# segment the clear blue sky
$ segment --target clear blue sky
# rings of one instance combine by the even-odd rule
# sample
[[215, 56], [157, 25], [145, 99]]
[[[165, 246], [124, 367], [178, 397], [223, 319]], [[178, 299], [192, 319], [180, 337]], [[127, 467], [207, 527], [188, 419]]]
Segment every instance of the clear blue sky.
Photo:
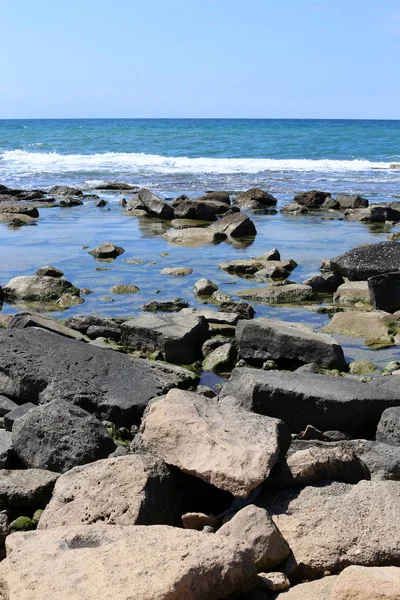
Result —
[[0, 118], [169, 117], [400, 118], [400, 0], [70, 0], [3, 0], [0, 15]]

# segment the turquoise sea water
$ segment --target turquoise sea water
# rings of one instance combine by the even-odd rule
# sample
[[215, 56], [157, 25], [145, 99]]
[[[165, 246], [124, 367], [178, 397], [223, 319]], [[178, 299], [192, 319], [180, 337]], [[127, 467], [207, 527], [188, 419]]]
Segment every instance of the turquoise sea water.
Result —
[[155, 187], [161, 192], [170, 193], [183, 190], [196, 192], [208, 187], [217, 188], [240, 189], [261, 184], [276, 193], [290, 193], [312, 187], [325, 187], [333, 191], [355, 191], [380, 196], [398, 193], [398, 174], [388, 169], [391, 162], [400, 162], [400, 121], [291, 120], [157, 119], [104, 119], [100, 120], [36, 120], [0, 121], [0, 180], [19, 185], [44, 186], [60, 181], [90, 186], [101, 180], [118, 179]]
[[[210, 189], [241, 190], [257, 185], [273, 193], [278, 198], [278, 208], [293, 198], [294, 193], [311, 189], [362, 194], [372, 202], [393, 200], [400, 195], [400, 170], [389, 169], [390, 164], [400, 162], [400, 121], [231, 120], [42, 120], [0, 121], [0, 183], [21, 188], [48, 188], [55, 184], [70, 184], [89, 190], [102, 182], [116, 180], [147, 186], [160, 195], [172, 198], [184, 192], [194, 197]], [[251, 215], [259, 233], [250, 245], [223, 244], [201, 248], [182, 248], [168, 244], [160, 235], [170, 226], [156, 220], [124, 216], [119, 203], [122, 194], [96, 192], [110, 202], [104, 209], [95, 208], [93, 200], [85, 200], [84, 205], [70, 209], [52, 208], [40, 210], [40, 220], [34, 225], [13, 230], [0, 223], [0, 286], [16, 275], [33, 274], [38, 267], [49, 264], [59, 267], [74, 285], [94, 290], [81, 305], [53, 315], [65, 317], [82, 312], [113, 316], [134, 316], [145, 302], [181, 297], [195, 307], [200, 305], [191, 292], [194, 282], [202, 276], [217, 282], [221, 290], [235, 297], [236, 291], [258, 284], [228, 275], [217, 267], [220, 262], [245, 257], [259, 256], [276, 245], [284, 259], [293, 258], [299, 265], [290, 278], [298, 283], [318, 272], [321, 258], [329, 258], [362, 243], [384, 241], [392, 229], [345, 220], [338, 214], [292, 216], [276, 215]], [[328, 321], [328, 317], [310, 312], [307, 308], [256, 306], [257, 316], [266, 315], [290, 321], [303, 321], [318, 329]], [[371, 351], [359, 340], [342, 340], [349, 358], [364, 357], [384, 365], [398, 350]], [[83, 246], [93, 247], [110, 240], [126, 249], [125, 253], [111, 264], [97, 263]], [[161, 276], [163, 267], [184, 266], [193, 268], [193, 274], [184, 278]], [[137, 284], [141, 292], [130, 296], [118, 296], [109, 291], [114, 284]], [[131, 257], [144, 262], [137, 266], [123, 260]], [[2, 312], [12, 313], [16, 308], [5, 304]]]

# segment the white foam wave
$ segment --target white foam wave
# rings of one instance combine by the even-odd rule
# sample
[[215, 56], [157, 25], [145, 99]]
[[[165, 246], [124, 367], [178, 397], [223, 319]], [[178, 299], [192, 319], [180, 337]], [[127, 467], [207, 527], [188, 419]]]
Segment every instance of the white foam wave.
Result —
[[86, 155], [79, 154], [63, 155], [56, 153], [50, 153], [28, 152], [20, 150], [13, 150], [0, 154], [0, 166], [9, 167], [15, 174], [60, 173], [80, 172], [113, 173], [137, 173], [144, 172], [169, 173], [206, 173], [213, 174], [258, 173], [269, 171], [313, 171], [318, 172], [369, 171], [373, 169], [389, 169], [390, 163], [383, 162], [373, 162], [366, 160], [333, 160], [246, 158], [213, 158], [203, 157], [197, 158], [164, 156], [141, 153], [110, 153]]

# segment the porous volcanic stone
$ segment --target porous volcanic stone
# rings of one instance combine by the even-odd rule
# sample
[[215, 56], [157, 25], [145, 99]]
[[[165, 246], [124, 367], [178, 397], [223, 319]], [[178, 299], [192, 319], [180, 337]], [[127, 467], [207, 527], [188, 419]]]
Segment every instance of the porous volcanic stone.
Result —
[[351, 280], [366, 280], [371, 277], [387, 273], [400, 271], [400, 243], [392, 241], [388, 242], [382, 242], [375, 244], [369, 244], [358, 246], [343, 254], [331, 259], [331, 267], [333, 271]]
[[246, 320], [239, 321], [236, 328], [236, 340], [239, 357], [247, 361], [284, 360], [300, 364], [314, 363], [323, 368], [337, 368], [341, 370], [347, 368], [342, 348], [332, 337], [325, 334], [316, 333], [302, 325], [264, 318], [259, 318], [250, 321]]
[[75, 466], [88, 463], [105, 457], [115, 450], [115, 444], [102, 423], [86, 411], [64, 400], [55, 400], [44, 405], [33, 408], [24, 416], [16, 420], [13, 427], [12, 436], [13, 446], [17, 454], [27, 467], [47, 469], [56, 472], [65, 472]]
[[172, 387], [181, 387], [195, 384], [197, 378], [189, 371], [175, 366], [138, 359], [133, 359], [129, 356], [74, 340], [37, 328], [30, 328], [21, 330], [0, 330], [0, 392], [21, 402], [33, 401], [39, 403], [45, 403], [57, 398], [64, 399], [119, 425], [128, 426], [139, 419], [148, 403], [153, 398], [164, 393]]
[[281, 421], [255, 415], [239, 408], [233, 408], [228, 405], [219, 404], [215, 399], [208, 399], [200, 395], [179, 390], [171, 390], [165, 397], [152, 403], [144, 415], [140, 432], [140, 444], [149, 452], [161, 458], [167, 463], [175, 466], [239, 497], [247, 497], [251, 491], [267, 478], [281, 451], [286, 449], [289, 441], [289, 435], [285, 426]]
[[302, 432], [310, 423], [322, 431], [333, 429], [346, 432], [355, 437], [374, 437], [377, 426], [383, 412], [387, 407], [400, 405], [399, 395], [394, 391], [352, 379], [311, 373], [301, 373], [281, 372], [276, 370], [268, 371], [246, 368], [236, 368], [222, 390], [220, 398], [223, 402], [239, 406], [258, 413], [281, 419], [286, 423], [292, 432]]
[[8, 597], [17, 599], [42, 600], [47, 597], [56, 600], [137, 600], [174, 599], [197, 600], [217, 600], [235, 592], [240, 593], [254, 586], [256, 582], [256, 574], [250, 550], [238, 542], [220, 536], [208, 535], [199, 532], [160, 525], [148, 526], [117, 526], [97, 525], [63, 528], [14, 534], [7, 538], [7, 559], [0, 564], [0, 590], [6, 589]]

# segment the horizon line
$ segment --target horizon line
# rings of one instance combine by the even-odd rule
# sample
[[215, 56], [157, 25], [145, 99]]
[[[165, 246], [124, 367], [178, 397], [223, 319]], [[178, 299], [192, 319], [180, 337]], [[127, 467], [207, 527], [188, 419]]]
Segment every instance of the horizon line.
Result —
[[276, 121], [280, 120], [295, 121], [400, 121], [400, 115], [399, 118], [383, 118], [371, 117], [367, 118], [337, 117], [4, 117], [0, 117], [0, 121], [49, 120], [47, 121], [56, 120], [72, 121], [75, 120], [149, 120], [222, 120], [265, 120]]

